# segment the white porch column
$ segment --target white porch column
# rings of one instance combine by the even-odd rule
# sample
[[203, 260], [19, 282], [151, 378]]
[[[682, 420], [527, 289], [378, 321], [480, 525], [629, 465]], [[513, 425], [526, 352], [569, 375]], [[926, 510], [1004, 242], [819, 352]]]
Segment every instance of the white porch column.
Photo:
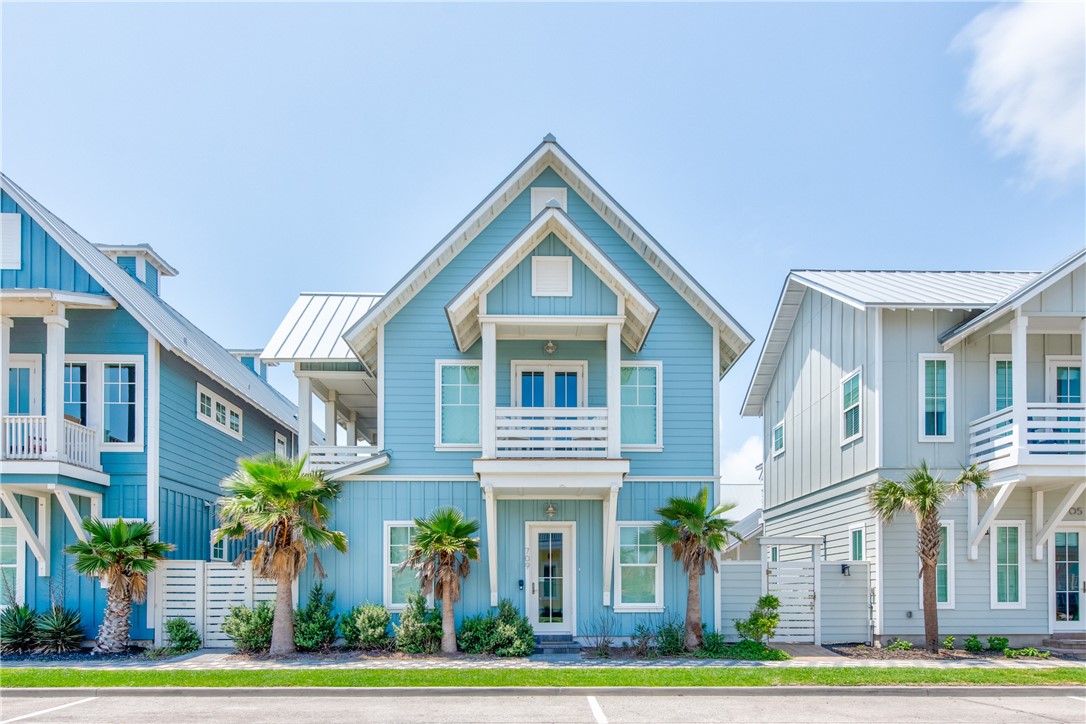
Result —
[[337, 445], [337, 391], [329, 389], [325, 405], [325, 419], [324, 423], [325, 437], [325, 445], [332, 446]]
[[1013, 418], [1015, 434], [1015, 455], [1018, 459], [1022, 459], [1026, 452], [1026, 430], [1027, 414], [1026, 410], [1027, 396], [1027, 369], [1028, 365], [1027, 354], [1027, 335], [1028, 317], [1019, 312], [1012, 323], [1011, 334]]
[[482, 489], [485, 505], [485, 521], [487, 541], [487, 556], [490, 591], [490, 605], [495, 608], [499, 603], [498, 575], [498, 565], [497, 514], [497, 506], [493, 488], [489, 485], [484, 485]]
[[65, 365], [65, 333], [68, 323], [65, 318], [63, 305], [56, 304], [56, 314], [44, 317], [46, 327], [45, 386], [46, 448], [43, 458], [49, 460], [64, 460], [65, 453], [63, 432], [64, 398], [63, 388]]
[[608, 323], [607, 328], [606, 351], [606, 380], [608, 423], [607, 431], [607, 457], [614, 459], [621, 458], [621, 397], [620, 384], [621, 352], [621, 325], [617, 323]]
[[[3, 419], [9, 412], [8, 401], [10, 345], [10, 336], [13, 320], [8, 317], [0, 317], [0, 424]], [[0, 459], [7, 452], [6, 432], [7, 428], [5, 424], [0, 425]]]
[[312, 442], [312, 387], [310, 378], [305, 376], [298, 376], [298, 418], [299, 436], [298, 440], [299, 456], [308, 455]]
[[618, 495], [621, 485], [612, 485], [608, 495], [603, 502], [603, 605], [608, 608], [612, 603], [611, 598], [612, 578], [614, 561], [615, 539], [617, 531], [617, 517]]
[[480, 414], [482, 458], [496, 458], [496, 328], [493, 322], [483, 322], [481, 326], [482, 352], [480, 375]]
[[357, 431], [357, 413], [353, 411], [350, 414], [346, 424], [346, 444], [353, 447], [357, 445], [358, 436]]

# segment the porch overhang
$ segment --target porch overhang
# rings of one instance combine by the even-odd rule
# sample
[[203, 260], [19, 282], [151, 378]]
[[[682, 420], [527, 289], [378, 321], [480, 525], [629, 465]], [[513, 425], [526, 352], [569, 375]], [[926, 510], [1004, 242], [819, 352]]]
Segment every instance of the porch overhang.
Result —
[[8, 317], [42, 317], [56, 314], [57, 304], [66, 309], [116, 309], [119, 305], [112, 297], [105, 295], [74, 292], [52, 289], [28, 289], [10, 288], [0, 290], [0, 301], [3, 305], [3, 316]]
[[[51, 500], [55, 497], [76, 537], [83, 541], [87, 540], [87, 535], [82, 526], [82, 520], [72, 496], [88, 497], [90, 504], [90, 517], [101, 518], [103, 492], [94, 488], [107, 486], [77, 486], [54, 482], [9, 482], [5, 480], [0, 486], [0, 500], [12, 518], [38, 563], [38, 576], [46, 577], [50, 576], [50, 552], [52, 547], [50, 538]], [[36, 528], [30, 521], [22, 507], [16, 499], [16, 495], [32, 498], [37, 502]]]

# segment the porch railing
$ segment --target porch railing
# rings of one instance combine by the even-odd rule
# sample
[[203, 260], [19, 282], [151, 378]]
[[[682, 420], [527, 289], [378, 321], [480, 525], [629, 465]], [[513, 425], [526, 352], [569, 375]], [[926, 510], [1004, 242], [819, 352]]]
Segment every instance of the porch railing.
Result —
[[333, 469], [369, 458], [377, 453], [377, 449], [370, 446], [310, 446], [307, 461], [310, 469], [323, 471]]
[[81, 467], [95, 469], [100, 466], [100, 459], [98, 447], [98, 437], [95, 430], [72, 421], [64, 420], [65, 452], [68, 462]]
[[[10, 460], [43, 460], [47, 451], [47, 417], [40, 415], [14, 415], [3, 417], [4, 444], [2, 450], [3, 458]], [[98, 435], [96, 430], [68, 420], [63, 420], [64, 448], [63, 460], [74, 465], [93, 470], [101, 470]]]
[[498, 408], [495, 413], [496, 423], [496, 457], [517, 458], [601, 458], [607, 455], [608, 420], [606, 408], [576, 407], [572, 408]]
[[969, 450], [971, 463], [985, 464], [994, 469], [1025, 463], [1020, 454], [1025, 454], [1031, 464], [1068, 464], [1068, 456], [1086, 456], [1086, 403], [1026, 403], [1024, 432], [1015, 422], [1015, 407], [1009, 407], [973, 421], [969, 426]]

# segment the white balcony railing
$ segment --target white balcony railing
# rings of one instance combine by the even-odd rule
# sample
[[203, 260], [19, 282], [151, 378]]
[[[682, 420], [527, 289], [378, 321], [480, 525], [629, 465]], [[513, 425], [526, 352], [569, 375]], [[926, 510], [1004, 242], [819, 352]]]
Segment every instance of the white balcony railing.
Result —
[[1032, 464], [1068, 464], [1068, 456], [1086, 456], [1086, 406], [1082, 403], [1027, 403], [1025, 430], [1021, 432], [1015, 422], [1015, 407], [1006, 408], [973, 421], [969, 427], [969, 443], [970, 463], [987, 464], [990, 469], [998, 469], [1028, 462]]
[[378, 452], [376, 448], [369, 446], [310, 446], [307, 460], [308, 466], [311, 470], [327, 471], [356, 462], [360, 462], [374, 456]]
[[[4, 445], [2, 451], [4, 460], [43, 460], [48, 449], [46, 416], [36, 415], [3, 416]], [[63, 423], [64, 447], [63, 460], [74, 465], [93, 470], [101, 470], [97, 432], [93, 429], [65, 419]]]
[[571, 408], [498, 408], [495, 415], [496, 423], [496, 457], [515, 458], [602, 458], [607, 456], [608, 417], [606, 408], [575, 407]]

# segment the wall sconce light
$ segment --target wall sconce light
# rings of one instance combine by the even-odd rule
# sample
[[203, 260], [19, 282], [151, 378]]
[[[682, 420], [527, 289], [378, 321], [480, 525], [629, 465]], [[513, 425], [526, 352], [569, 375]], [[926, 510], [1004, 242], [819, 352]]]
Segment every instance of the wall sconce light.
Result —
[[556, 509], [552, 503], [548, 502], [547, 506], [545, 510], [545, 514], [548, 520], [552, 520], [556, 514]]
[[846, 563], [842, 563], [840, 568], [842, 576], [850, 576], [850, 565]]
[[555, 353], [557, 349], [557, 347], [553, 341], [548, 340], [543, 348], [544, 354], [551, 355]]

